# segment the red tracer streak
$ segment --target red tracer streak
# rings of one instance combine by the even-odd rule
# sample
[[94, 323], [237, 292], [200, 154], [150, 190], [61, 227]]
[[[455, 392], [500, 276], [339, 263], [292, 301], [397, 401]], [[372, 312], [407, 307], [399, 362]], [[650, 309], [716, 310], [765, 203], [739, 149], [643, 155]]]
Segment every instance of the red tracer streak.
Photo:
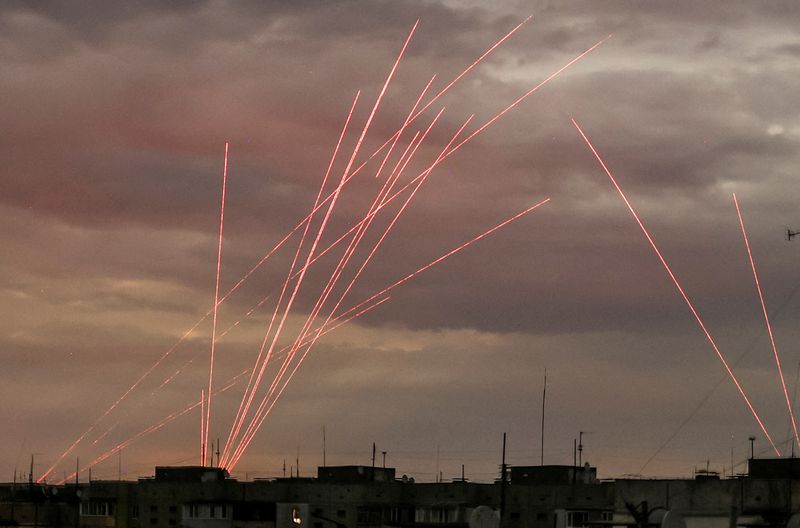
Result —
[[737, 379], [697, 311], [674, 274], [646, 228], [612, 174], [590, 141], [576, 121], [572, 118], [572, 122], [607, 175], [623, 200], [673, 282], [677, 289], [689, 308], [707, 339], [713, 348], [719, 359], [744, 400], [765, 436], [778, 456], [780, 456], [780, 452], [777, 447], [740, 383]]
[[766, 306], [752, 254], [738, 201], [734, 192], [733, 197], [748, 256], [761, 306], [765, 322], [773, 352], [787, 406], [790, 416], [796, 442], [800, 445], [800, 437], [798, 437], [798, 430], [795, 417], [789, 396], [782, 368]]

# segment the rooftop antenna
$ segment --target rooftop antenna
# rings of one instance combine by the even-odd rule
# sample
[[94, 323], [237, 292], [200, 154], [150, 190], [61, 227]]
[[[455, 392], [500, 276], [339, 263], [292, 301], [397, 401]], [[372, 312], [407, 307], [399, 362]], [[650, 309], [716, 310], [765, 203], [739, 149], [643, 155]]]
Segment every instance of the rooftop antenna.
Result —
[[754, 436], [750, 436], [748, 439], [750, 443], [751, 450], [750, 460], [754, 459], [754, 443], [756, 439], [756, 437]]
[[324, 424], [322, 429], [323, 441], [323, 467], [327, 467], [326, 460], [326, 432]]
[[436, 459], [436, 463], [435, 478], [436, 482], [439, 482], [440, 468], [439, 470], [440, 454], [440, 446], [441, 445], [437, 444]]
[[217, 462], [217, 467], [219, 467], [220, 461], [220, 440], [221, 439], [217, 438], [217, 446], [216, 450]]
[[546, 399], [547, 377], [547, 370], [545, 367], [544, 372], [544, 379], [543, 388], [542, 403], [541, 426], [541, 453], [540, 463], [543, 467], [544, 463], [544, 448], [545, 426], [545, 405]]
[[583, 447], [582, 439], [583, 435], [587, 434], [591, 434], [592, 432], [583, 431], [579, 431], [579, 436], [577, 448], [578, 454], [578, 466], [582, 466], [582, 455]]
[[506, 442], [507, 436], [505, 432], [503, 434], [502, 454], [501, 471], [501, 490], [500, 507], [500, 524], [503, 525], [503, 517], [506, 507], [506, 484], [507, 476], [506, 453]]

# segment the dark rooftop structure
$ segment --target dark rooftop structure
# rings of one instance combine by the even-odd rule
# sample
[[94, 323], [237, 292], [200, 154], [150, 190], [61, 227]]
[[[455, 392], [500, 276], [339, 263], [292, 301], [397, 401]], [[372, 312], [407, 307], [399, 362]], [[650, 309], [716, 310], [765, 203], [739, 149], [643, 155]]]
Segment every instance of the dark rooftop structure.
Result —
[[510, 470], [510, 480], [512, 484], [526, 484], [549, 485], [572, 484], [580, 483], [589, 484], [596, 482], [596, 468], [590, 467], [587, 463], [585, 466], [558, 465], [522, 466], [512, 466]]
[[230, 476], [224, 468], [196, 466], [168, 467], [159, 466], [155, 468], [155, 480], [159, 481], [180, 482], [219, 482], [224, 480]]
[[318, 467], [318, 481], [323, 482], [350, 483], [377, 482], [391, 482], [395, 480], [395, 468], [381, 468], [369, 466], [352, 465], [346, 466], [332, 466]]
[[767, 459], [749, 459], [748, 464], [750, 478], [769, 479], [800, 479], [800, 458], [771, 458]]

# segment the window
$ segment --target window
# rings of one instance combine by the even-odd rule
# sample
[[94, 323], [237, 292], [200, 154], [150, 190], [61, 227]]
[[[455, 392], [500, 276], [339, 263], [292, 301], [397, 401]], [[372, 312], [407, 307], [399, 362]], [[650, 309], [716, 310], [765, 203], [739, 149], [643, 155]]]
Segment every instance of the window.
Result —
[[381, 508], [363, 507], [359, 507], [357, 511], [357, 523], [363, 525], [381, 525]]
[[115, 511], [115, 504], [112, 502], [96, 500], [90, 500], [80, 503], [80, 516], [113, 516]]
[[587, 526], [588, 522], [588, 512], [584, 511], [571, 511], [567, 513], [567, 528], [578, 528]]
[[448, 508], [446, 507], [432, 508], [417, 508], [415, 512], [415, 522], [420, 523], [428, 523], [443, 524], [456, 522], [457, 518], [457, 509], [453, 507]]
[[183, 505], [183, 517], [189, 519], [215, 519], [219, 518], [223, 519], [227, 519], [230, 513], [226, 504], [211, 504], [193, 503]]

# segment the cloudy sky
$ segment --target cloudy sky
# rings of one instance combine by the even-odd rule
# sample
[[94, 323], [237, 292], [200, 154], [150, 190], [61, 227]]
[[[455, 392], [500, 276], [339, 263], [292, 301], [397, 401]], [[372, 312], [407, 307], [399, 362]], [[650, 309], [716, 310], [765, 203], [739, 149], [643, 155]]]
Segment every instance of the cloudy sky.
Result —
[[[321, 464], [325, 426], [328, 464], [369, 464], [373, 441], [397, 470], [424, 480], [461, 476], [485, 482], [496, 476], [503, 431], [509, 434], [509, 462], [518, 465], [539, 464], [543, 374], [547, 368], [545, 463], [572, 464], [574, 437], [585, 430], [583, 456], [603, 475], [684, 476], [705, 465], [727, 473], [749, 453], [748, 436], [756, 436], [756, 450], [769, 455], [769, 444], [632, 217], [569, 119], [578, 120], [616, 176], [691, 298], [781, 451], [789, 452], [789, 417], [731, 196], [738, 195], [792, 398], [798, 381], [799, 241], [785, 241], [786, 226], [800, 229], [798, 167], [800, 155], [800, 12], [794, 2], [503, 2], [498, 8], [454, 0], [126, 2], [4, 2], [0, 10], [0, 219], [2, 424], [8, 433], [0, 460], [0, 480], [27, 470], [32, 452], [40, 475], [82, 434], [92, 428], [48, 477], [53, 481], [154, 424], [197, 401], [208, 382], [211, 320], [207, 318], [102, 421], [96, 420], [213, 306], [224, 144], [230, 148], [220, 291], [225, 292], [310, 211], [356, 91], [362, 92], [325, 193], [333, 192], [391, 66], [417, 18], [420, 22], [372, 123], [356, 163], [363, 161], [399, 128], [430, 76], [437, 74], [423, 104], [504, 35], [532, 14], [533, 18], [408, 127], [378, 180], [379, 157], [345, 187], [320, 241], [325, 247], [361, 219], [409, 140], [446, 108], [403, 175], [400, 186], [427, 167], [471, 114], [465, 136], [592, 45], [614, 35], [436, 167], [341, 305], [340, 312], [545, 197], [552, 201], [392, 291], [389, 301], [317, 342], [234, 469], [237, 476], [276, 476], [298, 459], [303, 476]], [[216, 346], [215, 388], [253, 364], [300, 237], [294, 237], [219, 307], [218, 334], [240, 321]], [[201, 412], [198, 407], [94, 466], [94, 477], [147, 475], [155, 464], [195, 464], [199, 458]], [[293, 342], [344, 249], [339, 245], [305, 275], [277, 348]], [[209, 436], [226, 438], [244, 389], [243, 382], [214, 397]], [[336, 290], [341, 292], [409, 192], [378, 215]], [[304, 256], [323, 219], [321, 213], [312, 225]], [[273, 297], [245, 318], [245, 314], [269, 293]], [[267, 383], [277, 374], [278, 361], [267, 372]]]

